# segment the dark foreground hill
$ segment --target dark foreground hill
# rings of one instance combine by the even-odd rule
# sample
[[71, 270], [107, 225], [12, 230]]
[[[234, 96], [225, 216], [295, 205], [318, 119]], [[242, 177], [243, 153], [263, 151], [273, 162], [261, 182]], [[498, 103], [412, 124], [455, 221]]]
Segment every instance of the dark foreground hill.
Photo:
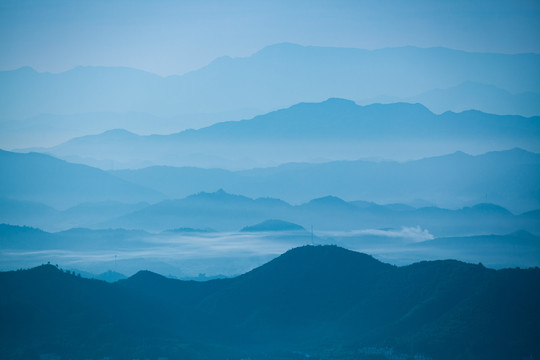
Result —
[[307, 246], [292, 250], [264, 265], [236, 278], [199, 282], [171, 280], [149, 272], [140, 272], [128, 279], [113, 284], [80, 278], [49, 265], [22, 271], [0, 273], [0, 358], [36, 359], [41, 354], [58, 354], [64, 359], [110, 357], [114, 359], [134, 358], [205, 359], [215, 358], [294, 359], [310, 356], [316, 359], [385, 359], [385, 354], [422, 355], [437, 359], [510, 359], [539, 358], [540, 349], [540, 269], [510, 269], [495, 271], [481, 266], [452, 261], [423, 262], [404, 267], [396, 267], [382, 263], [367, 255], [332, 246]]

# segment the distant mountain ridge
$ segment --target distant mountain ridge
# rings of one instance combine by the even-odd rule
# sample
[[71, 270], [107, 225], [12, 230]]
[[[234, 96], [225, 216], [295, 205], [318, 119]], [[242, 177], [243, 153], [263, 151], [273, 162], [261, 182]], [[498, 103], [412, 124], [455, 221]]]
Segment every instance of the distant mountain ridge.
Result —
[[[409, 162], [345, 161], [315, 164], [292, 163], [274, 167], [232, 172], [221, 169], [154, 167], [138, 170], [127, 170], [108, 172], [86, 166], [69, 163], [46, 155], [0, 152], [0, 168], [8, 175], [1, 180], [0, 201], [12, 210], [3, 215], [4, 222], [40, 226], [39, 218], [50, 218], [56, 210], [44, 208], [40, 203], [55, 207], [66, 208], [82, 203], [99, 203], [61, 215], [68, 217], [85, 212], [88, 219], [104, 220], [104, 216], [125, 213], [161, 200], [183, 198], [199, 192], [213, 193], [220, 189], [254, 198], [270, 197], [292, 203], [302, 203], [331, 194], [348, 201], [362, 200], [386, 204], [396, 203], [407, 204], [421, 203], [450, 208], [459, 208], [485, 202], [498, 203], [516, 214], [540, 208], [538, 193], [540, 189], [540, 155], [516, 149], [473, 156], [461, 152]], [[25, 214], [31, 222], [23, 222]], [[207, 223], [195, 227], [206, 228]], [[176, 224], [169, 228], [183, 227]], [[241, 223], [241, 228], [249, 223]]]
[[[517, 215], [498, 205], [482, 203], [453, 210], [433, 206], [416, 208], [402, 204], [381, 205], [374, 203], [359, 201], [350, 202], [331, 196], [319, 198], [297, 205], [273, 198], [251, 198], [219, 191], [212, 193], [201, 193], [174, 200], [166, 200], [152, 204], [144, 203], [131, 204], [112, 202], [84, 203], [62, 211], [45, 206], [39, 203], [6, 199], [0, 199], [0, 205], [5, 211], [0, 212], [0, 223], [31, 226], [51, 231], [58, 231], [78, 227], [97, 229], [122, 228], [177, 233], [220, 231], [238, 231], [242, 229], [249, 231], [252, 223], [254, 231], [298, 230], [315, 226], [317, 231], [346, 231], [364, 229], [413, 227], [420, 226], [438, 236], [456, 236], [491, 233], [506, 233], [519, 230], [525, 230], [540, 233], [540, 223], [536, 210]], [[263, 223], [276, 218], [283, 219], [276, 222]]]
[[365, 200], [381, 203], [409, 203], [421, 198], [444, 207], [460, 207], [481, 202], [495, 202], [509, 208], [515, 213], [540, 208], [538, 193], [540, 186], [540, 155], [517, 149], [507, 150], [474, 156], [468, 155], [462, 152], [408, 162], [344, 161], [314, 164], [292, 163], [275, 167], [237, 171], [228, 171], [221, 169], [206, 169], [187, 167], [153, 167], [137, 170], [119, 170], [111, 173], [128, 181], [147, 187], [153, 186], [159, 191], [173, 198], [181, 198], [200, 191], [213, 192], [220, 189], [253, 197], [263, 197], [268, 196], [294, 203], [300, 203], [331, 194], [349, 200]]
[[523, 92], [514, 94], [494, 86], [467, 81], [454, 87], [443, 89], [434, 89], [408, 99], [408, 102], [416, 102], [421, 103], [436, 113], [442, 113], [447, 111], [460, 112], [468, 110], [477, 110], [489, 113], [505, 115], [512, 114], [526, 116], [538, 116], [540, 113], [540, 92]]
[[262, 232], [267, 231], [271, 232], [282, 231], [299, 231], [306, 230], [302, 226], [282, 220], [270, 219], [257, 224], [245, 227], [241, 229], [241, 232]]
[[188, 114], [171, 117], [160, 117], [146, 113], [132, 112], [92, 112], [62, 115], [48, 114], [41, 114], [23, 119], [1, 121], [0, 147], [6, 149], [33, 147], [50, 147], [67, 141], [75, 137], [101, 133], [113, 129], [121, 128], [139, 134], [166, 134], [175, 133], [187, 129], [204, 127], [220, 121], [234, 120], [253, 117], [261, 112], [255, 109], [248, 109], [238, 111], [208, 114]]
[[539, 82], [540, 54], [502, 54], [472, 53], [442, 48], [425, 48], [405, 47], [370, 50], [277, 44], [265, 48], [248, 57], [242, 58], [223, 57], [198, 70], [179, 76], [162, 77], [139, 70], [117, 67], [79, 67], [59, 74], [39, 73], [29, 68], [0, 72], [0, 118], [9, 119], [25, 118], [43, 113], [66, 114], [93, 112], [140, 112], [160, 116], [174, 116], [184, 113], [219, 112], [243, 109], [247, 103], [263, 112], [305, 101], [320, 101], [330, 97], [344, 97], [359, 101], [380, 96], [407, 98], [438, 88], [447, 88], [469, 81], [491, 85], [513, 93], [528, 92], [540, 93]]
[[[113, 284], [75, 277], [49, 265], [23, 271], [0, 273], [0, 311], [2, 318], [0, 356], [10, 358], [27, 358], [47, 351], [63, 356], [166, 357], [173, 359], [196, 359], [212, 357], [216, 354], [232, 356], [253, 356], [262, 351], [271, 357], [284, 356], [292, 358], [300, 351], [314, 358], [336, 359], [356, 355], [364, 348], [393, 348], [395, 352], [412, 356], [421, 354], [438, 359], [452, 359], [469, 356], [479, 359], [516, 358], [540, 355], [537, 305], [540, 300], [539, 269], [494, 271], [481, 266], [452, 261], [423, 262], [404, 267], [396, 267], [382, 263], [367, 255], [332, 246], [308, 246], [291, 250], [270, 262], [239, 277], [201, 282], [171, 280], [149, 272], [143, 272]], [[27, 306], [27, 299], [33, 299], [32, 311]]]
[[167, 200], [98, 224], [102, 228], [144, 229], [150, 231], [164, 231], [175, 227], [202, 228], [208, 226], [219, 231], [238, 231], [248, 224], [262, 223], [267, 220], [279, 218], [289, 223], [298, 224], [306, 228], [313, 224], [318, 231], [341, 231], [365, 229], [395, 228], [420, 226], [437, 236], [445, 236], [493, 233], [506, 233], [523, 229], [536, 233], [540, 230], [540, 221], [533, 216], [523, 215], [514, 215], [504, 208], [491, 204], [480, 204], [455, 210], [451, 210], [434, 207], [404, 209], [385, 205], [359, 206], [335, 197], [326, 197], [317, 199], [298, 205], [292, 205], [281, 200], [264, 198], [252, 199], [248, 197], [228, 194], [221, 190], [214, 193], [202, 193], [175, 200]]
[[166, 135], [136, 136], [120, 130], [109, 131], [102, 134], [76, 138], [52, 148], [30, 150], [44, 152], [68, 160], [72, 160], [103, 168], [138, 168], [156, 165], [212, 167], [235, 169], [245, 169], [291, 162], [313, 162], [318, 159], [333, 160], [349, 160], [360, 157], [380, 157], [397, 160], [427, 157], [460, 150], [475, 153], [519, 147], [538, 152], [540, 148], [537, 140], [540, 136], [540, 122], [538, 117], [500, 116], [473, 111], [435, 115], [422, 105], [401, 103], [360, 106], [349, 100], [332, 98], [319, 103], [302, 103], [247, 120], [224, 122], [196, 130], [187, 130], [176, 134]]

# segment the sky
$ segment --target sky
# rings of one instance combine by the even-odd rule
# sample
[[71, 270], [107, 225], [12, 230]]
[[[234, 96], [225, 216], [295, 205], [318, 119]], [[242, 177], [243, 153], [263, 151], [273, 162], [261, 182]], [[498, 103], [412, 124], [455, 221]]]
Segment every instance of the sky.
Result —
[[58, 73], [80, 65], [107, 66], [127, 66], [163, 75], [182, 74], [202, 67], [221, 56], [241, 57], [248, 56], [269, 45], [284, 42], [290, 42], [305, 45], [349, 47], [372, 49], [401, 46], [433, 47], [438, 46], [477, 52], [498, 52], [507, 53], [540, 52], [540, 0], [483, 0], [479, 1], [449, 0], [378, 0], [276, 0], [270, 1], [158, 0], [152, 1], [130, 0], [95, 0], [91, 1], [69, 0], [0, 0], [0, 70], [9, 70], [29, 65], [39, 71]]

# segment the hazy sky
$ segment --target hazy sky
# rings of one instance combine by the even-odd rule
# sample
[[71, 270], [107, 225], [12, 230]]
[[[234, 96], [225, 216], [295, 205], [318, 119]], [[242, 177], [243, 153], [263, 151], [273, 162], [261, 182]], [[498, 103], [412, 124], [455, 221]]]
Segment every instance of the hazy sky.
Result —
[[540, 52], [540, 0], [484, 0], [480, 1], [450, 0], [383, 0], [353, 1], [326, 0], [218, 1], [125, 0], [115, 1], [97, 0], [89, 1], [67, 0], [0, 0], [0, 70], [29, 66], [41, 71], [59, 72], [81, 65], [128, 66], [166, 75], [183, 73], [203, 66], [219, 56], [247, 56], [268, 45], [283, 42], [290, 42], [306, 45], [357, 47], [369, 49], [408, 45], [424, 47], [441, 46], [464, 50], [513, 53], [522, 52]]

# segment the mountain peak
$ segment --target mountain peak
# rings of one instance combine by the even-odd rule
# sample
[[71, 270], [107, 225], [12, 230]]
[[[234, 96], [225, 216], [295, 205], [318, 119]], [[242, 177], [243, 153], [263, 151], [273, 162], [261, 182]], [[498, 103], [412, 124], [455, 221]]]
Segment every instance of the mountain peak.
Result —
[[307, 205], [315, 205], [334, 206], [339, 206], [352, 207], [354, 206], [339, 197], [333, 196], [326, 196], [318, 198], [312, 200], [307, 203]]
[[364, 106], [365, 109], [381, 111], [392, 114], [402, 117], [413, 115], [429, 115], [434, 116], [436, 115], [427, 108], [427, 107], [420, 103], [398, 102], [383, 104], [379, 103], [376, 103]]
[[161, 281], [167, 278], [163, 276], [147, 270], [140, 270], [135, 274], [126, 279], [125, 281], [129, 281], [131, 283], [137, 283], [141, 284], [146, 283], [151, 283], [157, 281]]
[[334, 272], [340, 273], [342, 271], [345, 273], [349, 272], [355, 276], [363, 273], [367, 274], [394, 267], [391, 265], [383, 263], [366, 254], [350, 250], [334, 245], [306, 245], [299, 247], [293, 248], [270, 262], [244, 275], [250, 277], [265, 274], [269, 275], [277, 271], [289, 274], [295, 274], [301, 277], [305, 274], [316, 277], [324, 276], [325, 273]]
[[254, 232], [275, 231], [294, 231], [305, 230], [304, 227], [297, 224], [286, 221], [274, 219], [270, 219], [262, 222], [258, 224], [251, 226], [246, 226], [240, 231], [245, 232]]
[[246, 200], [253, 200], [242, 195], [230, 194], [221, 188], [214, 192], [200, 192], [196, 194], [188, 196], [187, 199], [196, 199], [215, 200], [222, 201], [241, 200], [245, 201]]
[[49, 263], [47, 264], [43, 264], [41, 265], [28, 270], [27, 271], [32, 274], [36, 276], [49, 276], [61, 274], [64, 272], [57, 266], [59, 265], [53, 265]]
[[[522, 358], [538, 356], [538, 324], [540, 293], [537, 289], [540, 276], [539, 270], [492, 271], [478, 265], [468, 264], [452, 260], [423, 262], [399, 268], [379, 261], [368, 255], [333, 246], [306, 246], [293, 249], [251, 272], [232, 279], [199, 283], [168, 279], [147, 271], [140, 272], [129, 279], [112, 284], [75, 277], [48, 265], [33, 270], [53, 273], [40, 276], [28, 271], [0, 273], [0, 284], [5, 294], [0, 311], [3, 334], [8, 334], [1, 349], [2, 358], [13, 358], [13, 354], [60, 352], [58, 358], [79, 358], [81, 350], [95, 358], [117, 353], [117, 358], [132, 358], [135, 350], [144, 357], [197, 358], [216, 358], [216, 353], [233, 359], [238, 354], [255, 357], [262, 353], [269, 354], [266, 358], [300, 358], [297, 348], [319, 357], [328, 353], [329, 347], [340, 349], [332, 359], [355, 358], [362, 355], [353, 344], [361, 344], [366, 349], [381, 349], [380, 345], [405, 349], [411, 343], [410, 352], [394, 358], [412, 358], [420, 352], [431, 358]], [[171, 345], [171, 339], [181, 339], [181, 347]], [[507, 293], [516, 296], [493, 296]]]
[[501, 206], [495, 204], [489, 203], [479, 203], [469, 208], [465, 208], [462, 210], [470, 210], [477, 211], [485, 213], [493, 213], [508, 214], [512, 214], [507, 209]]
[[471, 157], [471, 155], [459, 150], [450, 155], [451, 156], [456, 157], [460, 157], [462, 158], [467, 157]]
[[[326, 107], [330, 106], [332, 107], [353, 106], [358, 108], [361, 107], [353, 101], [348, 99], [335, 97], [331, 97], [323, 101], [311, 102], [301, 102], [290, 107], [287, 109], [293, 109], [299, 107]], [[287, 110], [286, 108], [282, 110]]]
[[124, 129], [116, 128], [118, 129], [113, 129], [105, 131], [106, 132], [101, 133], [101, 135], [108, 136], [125, 136], [123, 137], [132, 136], [138, 136], [138, 135], [134, 133]]
[[320, 103], [323, 104], [327, 104], [345, 106], [359, 106], [352, 100], [351, 100], [343, 98], [332, 97]]

